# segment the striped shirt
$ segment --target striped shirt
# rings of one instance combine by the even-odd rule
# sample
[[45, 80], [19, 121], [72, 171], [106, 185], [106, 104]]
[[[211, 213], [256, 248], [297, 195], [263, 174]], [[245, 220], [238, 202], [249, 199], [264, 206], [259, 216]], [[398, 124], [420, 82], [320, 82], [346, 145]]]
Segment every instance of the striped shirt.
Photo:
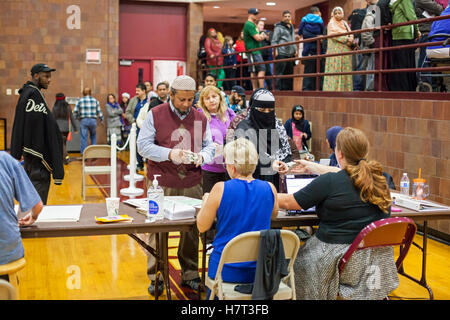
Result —
[[102, 122], [104, 118], [101, 110], [99, 102], [94, 98], [90, 96], [84, 96], [84, 97], [78, 100], [73, 112], [77, 118], [97, 118], [98, 115]]

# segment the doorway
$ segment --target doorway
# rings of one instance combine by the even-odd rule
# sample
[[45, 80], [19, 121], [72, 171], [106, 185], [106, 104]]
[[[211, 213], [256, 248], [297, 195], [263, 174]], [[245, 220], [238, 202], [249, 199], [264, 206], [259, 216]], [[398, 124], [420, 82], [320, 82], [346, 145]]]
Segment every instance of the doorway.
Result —
[[138, 83], [143, 83], [146, 81], [151, 81], [152, 75], [151, 60], [121, 60], [119, 68], [119, 97], [125, 92], [129, 93], [132, 98], [135, 94], [135, 88]]

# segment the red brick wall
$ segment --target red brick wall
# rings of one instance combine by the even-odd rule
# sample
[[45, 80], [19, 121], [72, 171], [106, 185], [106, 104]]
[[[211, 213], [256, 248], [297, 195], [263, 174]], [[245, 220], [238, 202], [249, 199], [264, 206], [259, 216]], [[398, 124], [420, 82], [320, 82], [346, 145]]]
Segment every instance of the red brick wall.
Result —
[[[33, 64], [43, 62], [58, 70], [52, 74], [52, 81], [48, 90], [44, 93], [51, 109], [57, 92], [64, 92], [66, 96], [81, 97], [82, 86], [88, 86], [93, 89], [93, 94], [101, 103], [103, 111], [107, 92], [117, 93], [118, 87], [118, 0], [104, 0], [100, 1], [80, 0], [76, 1], [62, 0], [37, 1], [31, 0], [2, 0], [0, 6], [0, 118], [7, 118], [8, 124], [8, 148], [10, 144], [14, 112], [18, 97], [13, 92], [31, 78], [29, 72]], [[79, 5], [81, 12], [81, 29], [68, 30], [66, 22], [70, 15], [66, 11], [69, 6], [74, 4]], [[85, 64], [85, 57], [87, 48], [92, 49], [101, 49], [101, 64]], [[106, 125], [98, 127], [98, 143], [106, 143]], [[12, 95], [6, 95], [6, 89], [12, 89]]]
[[[387, 172], [393, 176], [397, 189], [403, 172], [407, 172], [410, 180], [418, 176], [419, 168], [422, 168], [422, 176], [430, 185], [432, 195], [429, 199], [450, 205], [450, 109], [447, 101], [391, 99], [351, 98], [323, 97], [290, 96], [277, 96], [277, 116], [285, 121], [290, 117], [291, 109], [294, 104], [300, 104], [305, 108], [306, 118], [312, 122], [312, 151], [317, 160], [321, 158], [328, 158], [331, 153], [325, 141], [327, 129], [335, 125], [356, 127], [364, 131], [369, 139], [371, 146], [369, 157], [379, 161]], [[442, 221], [430, 221], [429, 226], [450, 235], [450, 220]]]

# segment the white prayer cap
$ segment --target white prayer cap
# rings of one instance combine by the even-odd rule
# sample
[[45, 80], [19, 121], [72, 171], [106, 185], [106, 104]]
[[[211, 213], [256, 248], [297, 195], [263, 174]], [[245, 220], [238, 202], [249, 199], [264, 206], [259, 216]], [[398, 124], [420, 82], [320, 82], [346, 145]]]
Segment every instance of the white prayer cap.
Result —
[[196, 91], [196, 84], [194, 79], [189, 76], [185, 75], [182, 75], [177, 77], [173, 80], [171, 88], [177, 90], [192, 91]]
[[129, 99], [130, 98], [130, 94], [126, 93], [128, 92], [123, 92], [125, 93], [122, 93], [122, 97], [127, 97]]

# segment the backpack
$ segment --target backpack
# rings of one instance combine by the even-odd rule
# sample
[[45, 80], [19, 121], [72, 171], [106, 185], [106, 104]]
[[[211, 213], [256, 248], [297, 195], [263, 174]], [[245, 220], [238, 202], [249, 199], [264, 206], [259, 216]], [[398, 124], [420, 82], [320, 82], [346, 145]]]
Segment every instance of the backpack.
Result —
[[205, 42], [206, 37], [204, 36], [203, 35], [200, 39], [199, 44], [199, 48], [197, 54], [198, 59], [206, 58], [206, 52], [204, 44]]

